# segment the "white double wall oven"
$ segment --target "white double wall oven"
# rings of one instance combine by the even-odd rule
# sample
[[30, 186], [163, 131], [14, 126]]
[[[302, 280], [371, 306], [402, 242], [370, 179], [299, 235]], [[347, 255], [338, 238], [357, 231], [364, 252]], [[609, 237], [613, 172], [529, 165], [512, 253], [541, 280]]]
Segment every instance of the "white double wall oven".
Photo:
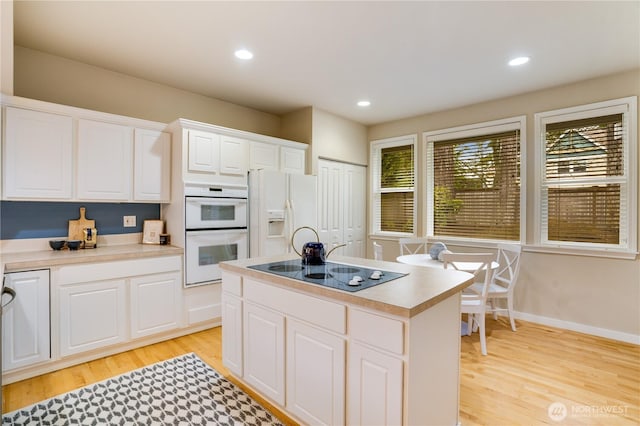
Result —
[[248, 230], [247, 226], [248, 210], [248, 189], [244, 187], [235, 187], [196, 185], [186, 185], [185, 190], [185, 286], [195, 286], [219, 282], [221, 278], [219, 263], [224, 261], [248, 258]]

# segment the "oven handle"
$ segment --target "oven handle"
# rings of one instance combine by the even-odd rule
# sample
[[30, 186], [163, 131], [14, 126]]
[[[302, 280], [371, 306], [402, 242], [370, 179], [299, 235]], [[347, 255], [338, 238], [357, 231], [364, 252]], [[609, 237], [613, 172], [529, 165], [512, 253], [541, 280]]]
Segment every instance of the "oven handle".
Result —
[[202, 229], [196, 230], [186, 230], [187, 236], [211, 235], [232, 234], [248, 234], [248, 228], [227, 228], [229, 229], [224, 229], [206, 230]]
[[248, 201], [247, 198], [238, 198], [216, 197], [184, 197], [187, 199], [185, 201], [186, 203], [198, 206], [203, 205], [212, 205], [210, 204], [219, 205], [246, 205]]

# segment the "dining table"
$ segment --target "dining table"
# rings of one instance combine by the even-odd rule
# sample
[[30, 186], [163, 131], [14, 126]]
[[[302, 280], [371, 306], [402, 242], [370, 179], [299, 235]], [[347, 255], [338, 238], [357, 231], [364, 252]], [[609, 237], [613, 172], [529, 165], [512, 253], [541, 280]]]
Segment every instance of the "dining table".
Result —
[[[417, 254], [401, 255], [396, 258], [396, 262], [413, 265], [429, 267], [440, 268], [444, 268], [444, 262], [434, 259], [428, 254], [421, 253]], [[482, 264], [478, 262], [454, 262], [458, 270], [469, 272], [475, 272]], [[491, 265], [491, 269], [494, 270], [499, 267], [499, 262], [493, 261]]]
[[[396, 258], [396, 262], [412, 265], [439, 268], [444, 268], [444, 262], [431, 258], [430, 254], [421, 253], [417, 254], [401, 255]], [[478, 270], [482, 264], [479, 262], [455, 262], [457, 269], [463, 271], [472, 273]], [[461, 335], [464, 336], [468, 334], [467, 329], [468, 325], [465, 321], [461, 321]], [[499, 267], [499, 263], [494, 260], [491, 264], [491, 269], [494, 270]]]

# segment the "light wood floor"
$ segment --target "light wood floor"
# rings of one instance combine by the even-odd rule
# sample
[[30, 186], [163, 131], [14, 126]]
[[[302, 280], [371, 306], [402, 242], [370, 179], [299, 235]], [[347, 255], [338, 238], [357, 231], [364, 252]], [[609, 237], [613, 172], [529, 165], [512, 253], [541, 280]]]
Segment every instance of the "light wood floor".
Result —
[[[487, 318], [488, 356], [481, 356], [478, 335], [462, 337], [460, 412], [462, 426], [479, 425], [524, 425], [547, 424], [583, 425], [640, 425], [640, 347], [586, 335], [518, 321], [518, 332], [512, 332], [506, 321]], [[8, 412], [106, 378], [189, 352], [197, 353], [202, 359], [224, 375], [228, 374], [221, 361], [220, 327], [112, 356], [5, 386], [3, 412]], [[556, 422], [548, 416], [548, 406], [553, 403], [565, 404], [567, 417], [561, 422]], [[286, 424], [295, 424], [250, 391], [251, 395], [272, 411]]]

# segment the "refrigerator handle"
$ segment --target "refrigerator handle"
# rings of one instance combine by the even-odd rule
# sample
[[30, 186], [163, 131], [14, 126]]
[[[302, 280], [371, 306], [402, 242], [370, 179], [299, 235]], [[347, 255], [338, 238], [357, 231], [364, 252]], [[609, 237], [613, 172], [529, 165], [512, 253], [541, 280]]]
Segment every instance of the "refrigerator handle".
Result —
[[291, 227], [292, 218], [290, 201], [287, 199], [285, 202], [285, 226], [284, 228], [286, 244], [286, 252], [289, 253], [291, 252], [291, 246], [290, 248], [291, 243], [290, 241], [292, 233]]
[[[290, 208], [290, 214], [289, 227], [289, 231], [292, 238], [295, 228], [294, 218], [296, 217], [295, 209], [295, 206], [293, 200], [289, 200]], [[291, 248], [290, 246], [289, 252], [293, 252], [293, 240], [291, 243]]]

